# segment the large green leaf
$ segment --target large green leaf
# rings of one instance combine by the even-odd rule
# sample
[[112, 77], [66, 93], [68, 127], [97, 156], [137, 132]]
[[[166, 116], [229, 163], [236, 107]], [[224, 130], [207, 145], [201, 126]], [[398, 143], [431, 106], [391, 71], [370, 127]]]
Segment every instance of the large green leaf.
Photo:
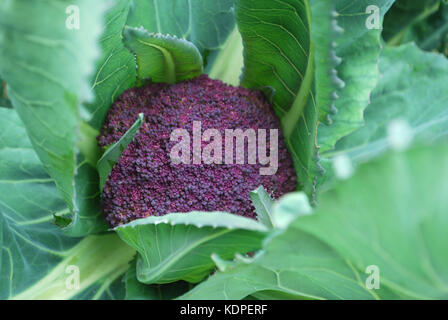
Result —
[[130, 13], [127, 21], [127, 25], [139, 28], [143, 27], [150, 32], [173, 35], [186, 39], [194, 43], [201, 51], [219, 49], [222, 44], [226, 41], [228, 34], [232, 31], [234, 24], [234, 19], [232, 10], [233, 0], [222, 0], [218, 1], [198, 0], [183, 1], [173, 0], [157, 0], [151, 1], [133, 0]]
[[380, 66], [382, 78], [372, 95], [372, 101], [365, 112], [365, 126], [339, 141], [336, 145], [336, 150], [320, 154], [327, 171], [325, 183], [333, 182], [333, 159], [337, 156], [344, 155], [350, 158], [354, 165], [358, 163], [367, 161], [386, 151], [389, 147], [389, 138], [388, 129], [392, 121], [399, 120], [408, 125], [408, 132], [403, 134], [411, 135], [416, 142], [431, 142], [435, 140], [445, 138], [448, 134], [448, 111], [446, 107], [448, 102], [448, 90], [446, 84], [448, 80], [448, 62], [445, 57], [432, 53], [424, 53], [412, 43], [401, 47], [393, 48], [386, 48], [381, 55]]
[[[343, 31], [341, 35], [333, 39], [334, 53], [342, 63], [336, 68], [338, 79], [337, 83], [340, 88], [336, 93], [338, 97], [333, 103], [331, 119], [327, 124], [320, 124], [318, 132], [318, 144], [321, 153], [331, 149], [338, 140], [362, 126], [364, 122], [363, 117], [364, 110], [369, 104], [371, 94], [377, 83], [379, 78], [378, 61], [381, 48], [380, 39], [381, 29], [368, 29], [365, 22], [372, 13], [365, 10], [370, 6], [378, 6], [381, 19], [395, 0], [361, 0], [357, 1], [347, 0], [336, 0], [334, 4], [336, 23]], [[326, 107], [318, 105], [319, 109]], [[318, 89], [321, 83], [317, 83]]]
[[[86, 297], [106, 297], [102, 293], [111, 292], [110, 285], [126, 271], [130, 259], [134, 256], [134, 251], [113, 234], [102, 236], [91, 236], [82, 240], [70, 238], [62, 233], [60, 229], [51, 223], [54, 216], [68, 212], [66, 205], [59, 195], [53, 180], [47, 175], [30, 142], [23, 124], [13, 109], [0, 108], [0, 125], [2, 129], [0, 143], [0, 241], [1, 245], [0, 264], [0, 299], [59, 299], [74, 298], [79, 295]], [[80, 276], [79, 289], [71, 289], [65, 285], [71, 273], [67, 273], [69, 265], [79, 267]], [[95, 293], [91, 290], [95, 287]]]
[[[366, 289], [360, 279], [359, 273], [343, 258], [327, 245], [299, 229], [297, 220], [288, 227], [284, 233], [274, 234], [265, 244], [263, 250], [250, 259], [240, 257], [234, 262], [223, 263], [220, 270], [180, 298], [185, 299], [241, 299], [255, 293], [261, 293], [269, 298], [298, 299], [377, 299], [375, 292]], [[283, 217], [295, 217], [309, 213], [309, 205], [301, 193], [289, 194], [285, 199], [281, 199], [274, 209], [275, 216]]]
[[126, 27], [124, 31], [124, 43], [135, 55], [138, 67], [137, 74], [140, 80], [150, 79], [154, 82], [162, 82], [171, 84], [189, 79], [202, 74], [203, 70], [203, 61], [200, 53], [194, 44], [186, 40], [177, 38], [173, 36], [151, 33], [142, 28], [138, 28]]
[[[269, 90], [274, 94], [272, 102], [275, 112], [283, 119], [289, 119], [293, 117], [292, 123], [296, 122], [303, 110], [306, 100], [300, 101], [293, 106], [302, 84], [306, 87], [304, 91], [304, 99], [309, 94], [310, 80], [305, 81], [309, 64], [309, 59], [313, 57], [310, 51], [310, 19], [307, 1], [299, 0], [272, 1], [264, 0], [237, 0], [235, 10], [238, 27], [243, 39], [244, 49], [244, 70], [241, 82], [242, 86]], [[312, 80], [312, 68], [311, 70], [311, 82]]]
[[281, 120], [284, 138], [292, 154], [299, 181], [299, 186], [311, 194], [315, 169], [313, 161], [315, 153], [315, 132], [317, 120], [317, 109], [313, 95], [314, 55], [310, 38], [310, 9], [307, 1], [299, 1], [291, 0], [283, 1], [237, 0], [235, 9], [237, 24], [243, 40], [244, 48], [244, 69], [241, 81], [242, 86], [263, 90], [271, 100], [274, 110]]
[[296, 224], [300, 230], [311, 233], [338, 251], [341, 256], [350, 261], [361, 273], [370, 265], [377, 266], [380, 274], [380, 286], [387, 288], [401, 296], [416, 299], [448, 299], [448, 239], [446, 232], [448, 225], [447, 207], [448, 173], [448, 147], [446, 143], [403, 152], [390, 153], [370, 163], [360, 166], [352, 179], [339, 183], [335, 189], [322, 195], [317, 212], [311, 216], [299, 218]]
[[[93, 156], [89, 154], [78, 155], [78, 149], [82, 152], [89, 149], [79, 142], [86, 133], [82, 126], [82, 116], [86, 117], [86, 109], [81, 105], [92, 96], [88, 83], [88, 78], [93, 69], [93, 63], [98, 54], [97, 41], [101, 31], [101, 23], [105, 5], [105, 1], [97, 1], [93, 4], [86, 0], [79, 1], [76, 5], [79, 10], [80, 18], [79, 29], [66, 28], [66, 19], [70, 25], [70, 16], [65, 12], [73, 2], [61, 0], [51, 0], [43, 2], [29, 1], [9, 1], [0, 3], [0, 73], [8, 85], [8, 94], [14, 107], [23, 121], [34, 148], [47, 171], [54, 180], [73, 217], [74, 224], [86, 222], [88, 226], [72, 225], [73, 229], [70, 233], [74, 235], [84, 234], [88, 232], [104, 230], [104, 224], [99, 223], [96, 196], [99, 192], [93, 188], [93, 193], [86, 196], [78, 196], [77, 191], [87, 189], [82, 184], [95, 178], [85, 176], [84, 159], [90, 160]], [[76, 219], [82, 208], [84, 217], [91, 216], [87, 219]], [[67, 10], [71, 14], [76, 14], [77, 9], [73, 11]], [[74, 233], [75, 228], [79, 234]]]
[[222, 212], [191, 212], [187, 213], [173, 213], [162, 216], [153, 216], [142, 219], [135, 220], [127, 224], [114, 229], [123, 240], [139, 252], [137, 263], [137, 279], [145, 284], [166, 283], [182, 280], [190, 282], [199, 282], [211, 272], [215, 265], [211, 257], [214, 252], [226, 258], [232, 258], [237, 253], [246, 253], [259, 248], [267, 230], [265, 226], [251, 219]]
[[96, 71], [92, 80], [92, 89], [95, 95], [95, 102], [88, 105], [88, 108], [92, 115], [92, 119], [89, 122], [94, 128], [99, 129], [110, 106], [121, 93], [134, 85], [136, 78], [136, 65], [134, 57], [124, 46], [122, 42], [122, 32], [128, 15], [130, 4], [130, 0], [117, 0], [115, 5], [106, 13], [104, 31], [99, 41], [102, 51], [102, 56], [97, 62]]

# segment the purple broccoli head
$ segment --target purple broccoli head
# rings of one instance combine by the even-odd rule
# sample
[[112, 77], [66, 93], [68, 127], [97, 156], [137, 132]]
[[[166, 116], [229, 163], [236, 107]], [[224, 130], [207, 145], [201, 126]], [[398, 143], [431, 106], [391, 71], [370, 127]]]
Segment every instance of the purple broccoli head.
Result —
[[[278, 160], [275, 174], [261, 176], [260, 171], [266, 164], [237, 163], [236, 141], [232, 146], [233, 164], [224, 161], [225, 143], [222, 143], [222, 163], [176, 163], [170, 157], [173, 147], [180, 142], [172, 140], [172, 133], [178, 128], [184, 129], [193, 137], [193, 125], [200, 121], [202, 133], [208, 129], [217, 129], [224, 139], [227, 129], [252, 129], [256, 132], [260, 129], [266, 129], [267, 155], [271, 144], [269, 129], [280, 129], [279, 121], [273, 113], [268, 102], [260, 92], [227, 85], [218, 80], [209, 79], [205, 74], [198, 78], [173, 85], [155, 84], [127, 90], [114, 103], [107, 116], [98, 139], [100, 147], [105, 147], [119, 140], [124, 133], [130, 128], [141, 112], [145, 114], [145, 122], [113, 168], [106, 182], [102, 193], [103, 211], [107, 221], [112, 227], [148, 216], [160, 216], [171, 212], [208, 211], [225, 211], [255, 219], [254, 209], [248, 193], [261, 185], [275, 198], [296, 189], [296, 176], [292, 160], [284, 144], [280, 130], [278, 130]], [[206, 141], [199, 141], [201, 150], [218, 137], [214, 137]], [[190, 159], [194, 158], [193, 138], [188, 148], [191, 153]], [[246, 155], [250, 152], [248, 138], [243, 146]]]

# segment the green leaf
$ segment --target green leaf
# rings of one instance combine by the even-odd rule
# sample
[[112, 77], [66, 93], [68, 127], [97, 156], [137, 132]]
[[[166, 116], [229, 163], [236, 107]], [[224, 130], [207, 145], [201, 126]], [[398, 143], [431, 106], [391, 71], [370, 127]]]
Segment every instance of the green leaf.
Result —
[[[264, 248], [251, 259], [239, 258], [234, 262], [227, 265], [223, 270], [219, 271], [187, 293], [179, 298], [184, 299], [241, 299], [256, 293], [268, 294], [269, 298], [306, 299], [376, 299], [375, 293], [366, 289], [359, 279], [359, 273], [330, 247], [310, 235], [299, 230], [298, 223], [294, 222], [282, 233], [277, 232], [265, 243]], [[275, 213], [280, 216], [296, 216], [309, 213], [294, 205], [298, 202], [302, 202], [303, 194], [298, 193], [280, 201]]]
[[[296, 122], [301, 115], [306, 101], [311, 83], [305, 79], [310, 74], [309, 69], [311, 55], [309, 29], [310, 19], [307, 1], [286, 0], [282, 1], [254, 0], [236, 0], [235, 12], [238, 27], [243, 39], [244, 51], [244, 71], [242, 77], [241, 84], [246, 87], [271, 90], [274, 94], [272, 102], [274, 109], [281, 119], [292, 119], [292, 123]], [[300, 101], [293, 106], [302, 84], [305, 86], [303, 101]]]
[[350, 261], [360, 272], [364, 272], [368, 266], [374, 265], [379, 268], [381, 288], [385, 287], [405, 298], [418, 299], [448, 299], [448, 239], [446, 235], [448, 223], [446, 190], [448, 190], [448, 147], [445, 143], [434, 146], [414, 149], [404, 153], [390, 153], [365, 165], [360, 166], [353, 178], [347, 181], [340, 182], [336, 188], [322, 195], [317, 212], [311, 216], [299, 218], [297, 222], [298, 228], [315, 236], [334, 248], [346, 259]]
[[[343, 31], [341, 35], [333, 39], [333, 45], [335, 49], [334, 56], [342, 62], [336, 68], [336, 72], [331, 75], [339, 88], [334, 94], [338, 97], [330, 107], [334, 114], [326, 121], [326, 125], [322, 123], [318, 129], [318, 145], [321, 153], [332, 149], [338, 140], [359, 128], [364, 124], [363, 113], [370, 101], [370, 96], [377, 83], [379, 78], [378, 61], [381, 48], [380, 39], [381, 30], [366, 28], [366, 22], [371, 13], [365, 13], [368, 7], [375, 4], [380, 10], [381, 19], [395, 0], [365, 0], [353, 2], [352, 0], [334, 0], [336, 23]], [[320, 110], [324, 106], [318, 105]], [[317, 83], [318, 89], [321, 84]]]
[[272, 220], [272, 206], [274, 201], [271, 197], [266, 191], [262, 185], [255, 190], [250, 192], [250, 196], [257, 215], [257, 220], [263, 224], [270, 229], [274, 227]]
[[309, 194], [313, 192], [313, 181], [317, 171], [314, 163], [315, 153], [315, 139], [318, 111], [314, 97], [314, 51], [310, 39], [310, 9], [307, 1], [281, 1], [237, 0], [236, 5], [236, 15], [237, 23], [243, 39], [244, 49], [244, 70], [241, 82], [243, 86], [263, 90], [271, 99], [274, 110], [281, 120], [284, 137], [292, 155], [297, 173], [299, 187]]
[[418, 1], [406, 0], [401, 0], [397, 1], [385, 18], [383, 36], [386, 42], [391, 45], [400, 45], [404, 39], [405, 40], [415, 24], [427, 18], [437, 11], [440, 5], [440, 0], [422, 0]]
[[221, 49], [213, 51], [207, 59], [208, 63], [207, 64], [206, 72], [211, 79], [218, 79], [228, 84], [235, 86], [239, 85], [241, 73], [243, 69], [244, 62], [243, 57], [243, 47], [242, 38], [236, 26], [230, 34], [228, 38], [223, 44]]
[[[82, 104], [92, 97], [88, 82], [89, 76], [93, 69], [93, 63], [98, 54], [97, 42], [101, 29], [101, 22], [105, 6], [105, 1], [97, 1], [93, 4], [85, 0], [81, 0], [76, 4], [80, 13], [80, 29], [68, 29], [65, 22], [70, 22], [70, 16], [65, 11], [73, 2], [60, 0], [51, 0], [44, 2], [24, 1], [4, 2], [0, 3], [0, 19], [2, 26], [0, 33], [0, 73], [7, 84], [8, 94], [14, 107], [25, 125], [31, 141], [45, 169], [54, 180], [62, 197], [66, 202], [75, 221], [85, 221], [76, 217], [81, 209], [88, 209], [82, 213], [92, 218], [85, 222], [89, 224], [99, 220], [94, 198], [97, 190], [85, 197], [79, 197], [75, 191], [85, 188], [77, 184], [85, 179], [77, 168], [83, 166], [84, 158], [91, 159], [89, 154], [79, 154], [79, 145], [82, 117], [87, 118], [86, 111]], [[103, 225], [97, 225], [94, 230], [104, 230]], [[83, 226], [77, 226], [78, 230], [83, 230]], [[18, 28], [17, 20], [21, 22]], [[83, 203], [87, 198], [89, 203]]]
[[339, 141], [334, 151], [321, 154], [327, 170], [327, 178], [321, 183], [330, 185], [334, 183], [333, 160], [336, 156], [345, 155], [352, 161], [353, 165], [370, 160], [389, 149], [390, 145], [388, 129], [392, 121], [398, 120], [407, 125], [409, 133], [405, 133], [416, 142], [425, 143], [444, 139], [448, 134], [448, 110], [446, 106], [448, 99], [448, 91], [445, 85], [448, 81], [448, 61], [441, 55], [423, 52], [413, 44], [409, 44], [395, 48], [386, 48], [381, 55], [380, 68], [382, 79], [372, 95], [372, 101], [365, 112], [365, 126]]
[[193, 78], [203, 73], [202, 56], [192, 42], [167, 35], [149, 33], [142, 28], [138, 29], [129, 27], [125, 27], [124, 34], [124, 44], [135, 54], [138, 68], [137, 75], [140, 80], [150, 79], [154, 82], [162, 82], [171, 84]]
[[114, 229], [123, 240], [138, 251], [139, 255], [137, 262], [137, 279], [145, 284], [166, 283], [182, 280], [195, 283], [200, 281], [212, 271], [215, 265], [210, 256], [215, 252], [226, 259], [233, 258], [236, 253], [245, 253], [259, 248], [267, 230], [265, 226], [251, 219], [222, 212], [191, 212], [187, 213], [173, 213], [162, 216], [153, 216], [136, 220]]
[[126, 287], [126, 293], [125, 300], [166, 300], [173, 299], [183, 294], [189, 290], [191, 286], [188, 282], [180, 281], [163, 285], [157, 284], [150, 285], [146, 285], [142, 283], [137, 280], [136, 265], [136, 259], [134, 259], [128, 271], [127, 271], [124, 279]]
[[190, 41], [196, 45], [201, 51], [219, 49], [222, 44], [226, 41], [227, 37], [234, 27], [234, 19], [232, 10], [233, 0], [227, 0], [213, 1], [203, 0], [185, 1], [169, 0], [137, 1], [133, 0], [130, 13], [127, 21], [127, 25], [135, 27], [143, 27], [150, 32], [173, 35]]
[[341, 35], [343, 31], [337, 24], [333, 2], [324, 0], [309, 0], [312, 19], [311, 32], [311, 37], [315, 50], [315, 81], [316, 87], [314, 100], [318, 107], [319, 121], [326, 123], [331, 123], [331, 118], [337, 111], [334, 105], [334, 101], [338, 98], [337, 92], [341, 89], [344, 84], [338, 77], [336, 67], [341, 63], [341, 59], [337, 55], [334, 40]]
[[130, 4], [130, 0], [117, 0], [115, 5], [107, 12], [105, 19], [105, 28], [99, 41], [102, 52], [102, 56], [96, 63], [96, 71], [93, 77], [91, 86], [95, 96], [95, 101], [87, 106], [92, 115], [92, 118], [89, 123], [96, 129], [100, 128], [110, 106], [123, 91], [133, 86], [136, 80], [136, 64], [135, 59], [131, 53], [125, 48], [122, 42], [122, 32], [128, 15]]
[[125, 134], [120, 138], [120, 140], [108, 147], [104, 154], [98, 162], [97, 167], [99, 175], [100, 181], [100, 190], [102, 190], [107, 179], [113, 167], [120, 157], [123, 152], [132, 141], [134, 137], [137, 133], [143, 123], [144, 119], [144, 114], [140, 112], [138, 118]]
[[[82, 240], [71, 238], [62, 233], [58, 227], [51, 223], [54, 216], [61, 217], [69, 211], [64, 201], [60, 197], [53, 180], [48, 176], [35, 152], [27, 135], [23, 124], [13, 109], [0, 108], [0, 126], [2, 130], [0, 142], [0, 242], [1, 246], [0, 263], [0, 299], [68, 299], [83, 294], [87, 297], [94, 298], [95, 294], [89, 291], [93, 287], [97, 287], [97, 297], [106, 291], [110, 291], [110, 284], [126, 271], [128, 262], [135, 253], [114, 234], [87, 237]], [[72, 273], [67, 271], [69, 266], [79, 267], [80, 276], [79, 289], [69, 289], [66, 285], [67, 279]]]

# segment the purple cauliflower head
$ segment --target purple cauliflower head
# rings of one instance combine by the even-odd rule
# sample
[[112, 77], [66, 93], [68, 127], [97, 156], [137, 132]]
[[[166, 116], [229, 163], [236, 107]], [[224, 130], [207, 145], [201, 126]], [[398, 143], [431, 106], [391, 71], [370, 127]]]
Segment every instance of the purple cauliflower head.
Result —
[[[227, 85], [218, 80], [213, 80], [203, 75], [195, 79], [173, 85], [161, 84], [154, 84], [127, 90], [115, 101], [109, 111], [98, 138], [100, 147], [106, 147], [119, 140], [137, 119], [139, 113], [144, 113], [145, 120], [141, 128], [113, 168], [104, 186], [102, 197], [103, 212], [108, 223], [112, 226], [117, 226], [139, 218], [164, 215], [171, 212], [208, 211], [224, 211], [248, 217], [255, 218], [254, 210], [248, 193], [261, 185], [275, 198], [294, 190], [296, 186], [296, 176], [292, 160], [284, 144], [278, 120], [272, 111], [268, 102], [260, 92]], [[269, 130], [278, 128], [278, 160], [275, 174], [261, 175], [259, 170], [267, 164], [248, 164], [248, 157], [242, 164], [237, 162], [236, 141], [232, 150], [234, 163], [230, 164], [224, 162], [225, 142], [222, 143], [222, 163], [179, 163], [173, 162], [170, 156], [173, 148], [180, 141], [173, 141], [172, 134], [176, 129], [184, 129], [193, 137], [193, 125], [200, 120], [202, 133], [208, 129], [217, 129], [224, 139], [227, 129], [262, 129], [266, 129], [267, 155], [271, 144]], [[190, 160], [194, 158], [193, 138], [189, 146]], [[214, 139], [210, 138], [207, 142], [203, 140], [199, 141], [201, 150]], [[248, 155], [248, 139], [243, 148]]]

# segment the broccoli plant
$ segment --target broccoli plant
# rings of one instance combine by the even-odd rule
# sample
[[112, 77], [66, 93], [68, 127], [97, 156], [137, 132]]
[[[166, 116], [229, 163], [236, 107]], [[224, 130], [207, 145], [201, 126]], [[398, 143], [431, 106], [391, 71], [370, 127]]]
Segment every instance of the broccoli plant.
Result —
[[444, 235], [448, 224], [448, 155], [447, 134], [448, 118], [447, 3], [441, 0], [408, 1], [380, 0], [231, 0], [151, 1], [145, 0], [49, 1], [13, 0], [0, 3], [0, 299], [448, 299], [448, 238]]

